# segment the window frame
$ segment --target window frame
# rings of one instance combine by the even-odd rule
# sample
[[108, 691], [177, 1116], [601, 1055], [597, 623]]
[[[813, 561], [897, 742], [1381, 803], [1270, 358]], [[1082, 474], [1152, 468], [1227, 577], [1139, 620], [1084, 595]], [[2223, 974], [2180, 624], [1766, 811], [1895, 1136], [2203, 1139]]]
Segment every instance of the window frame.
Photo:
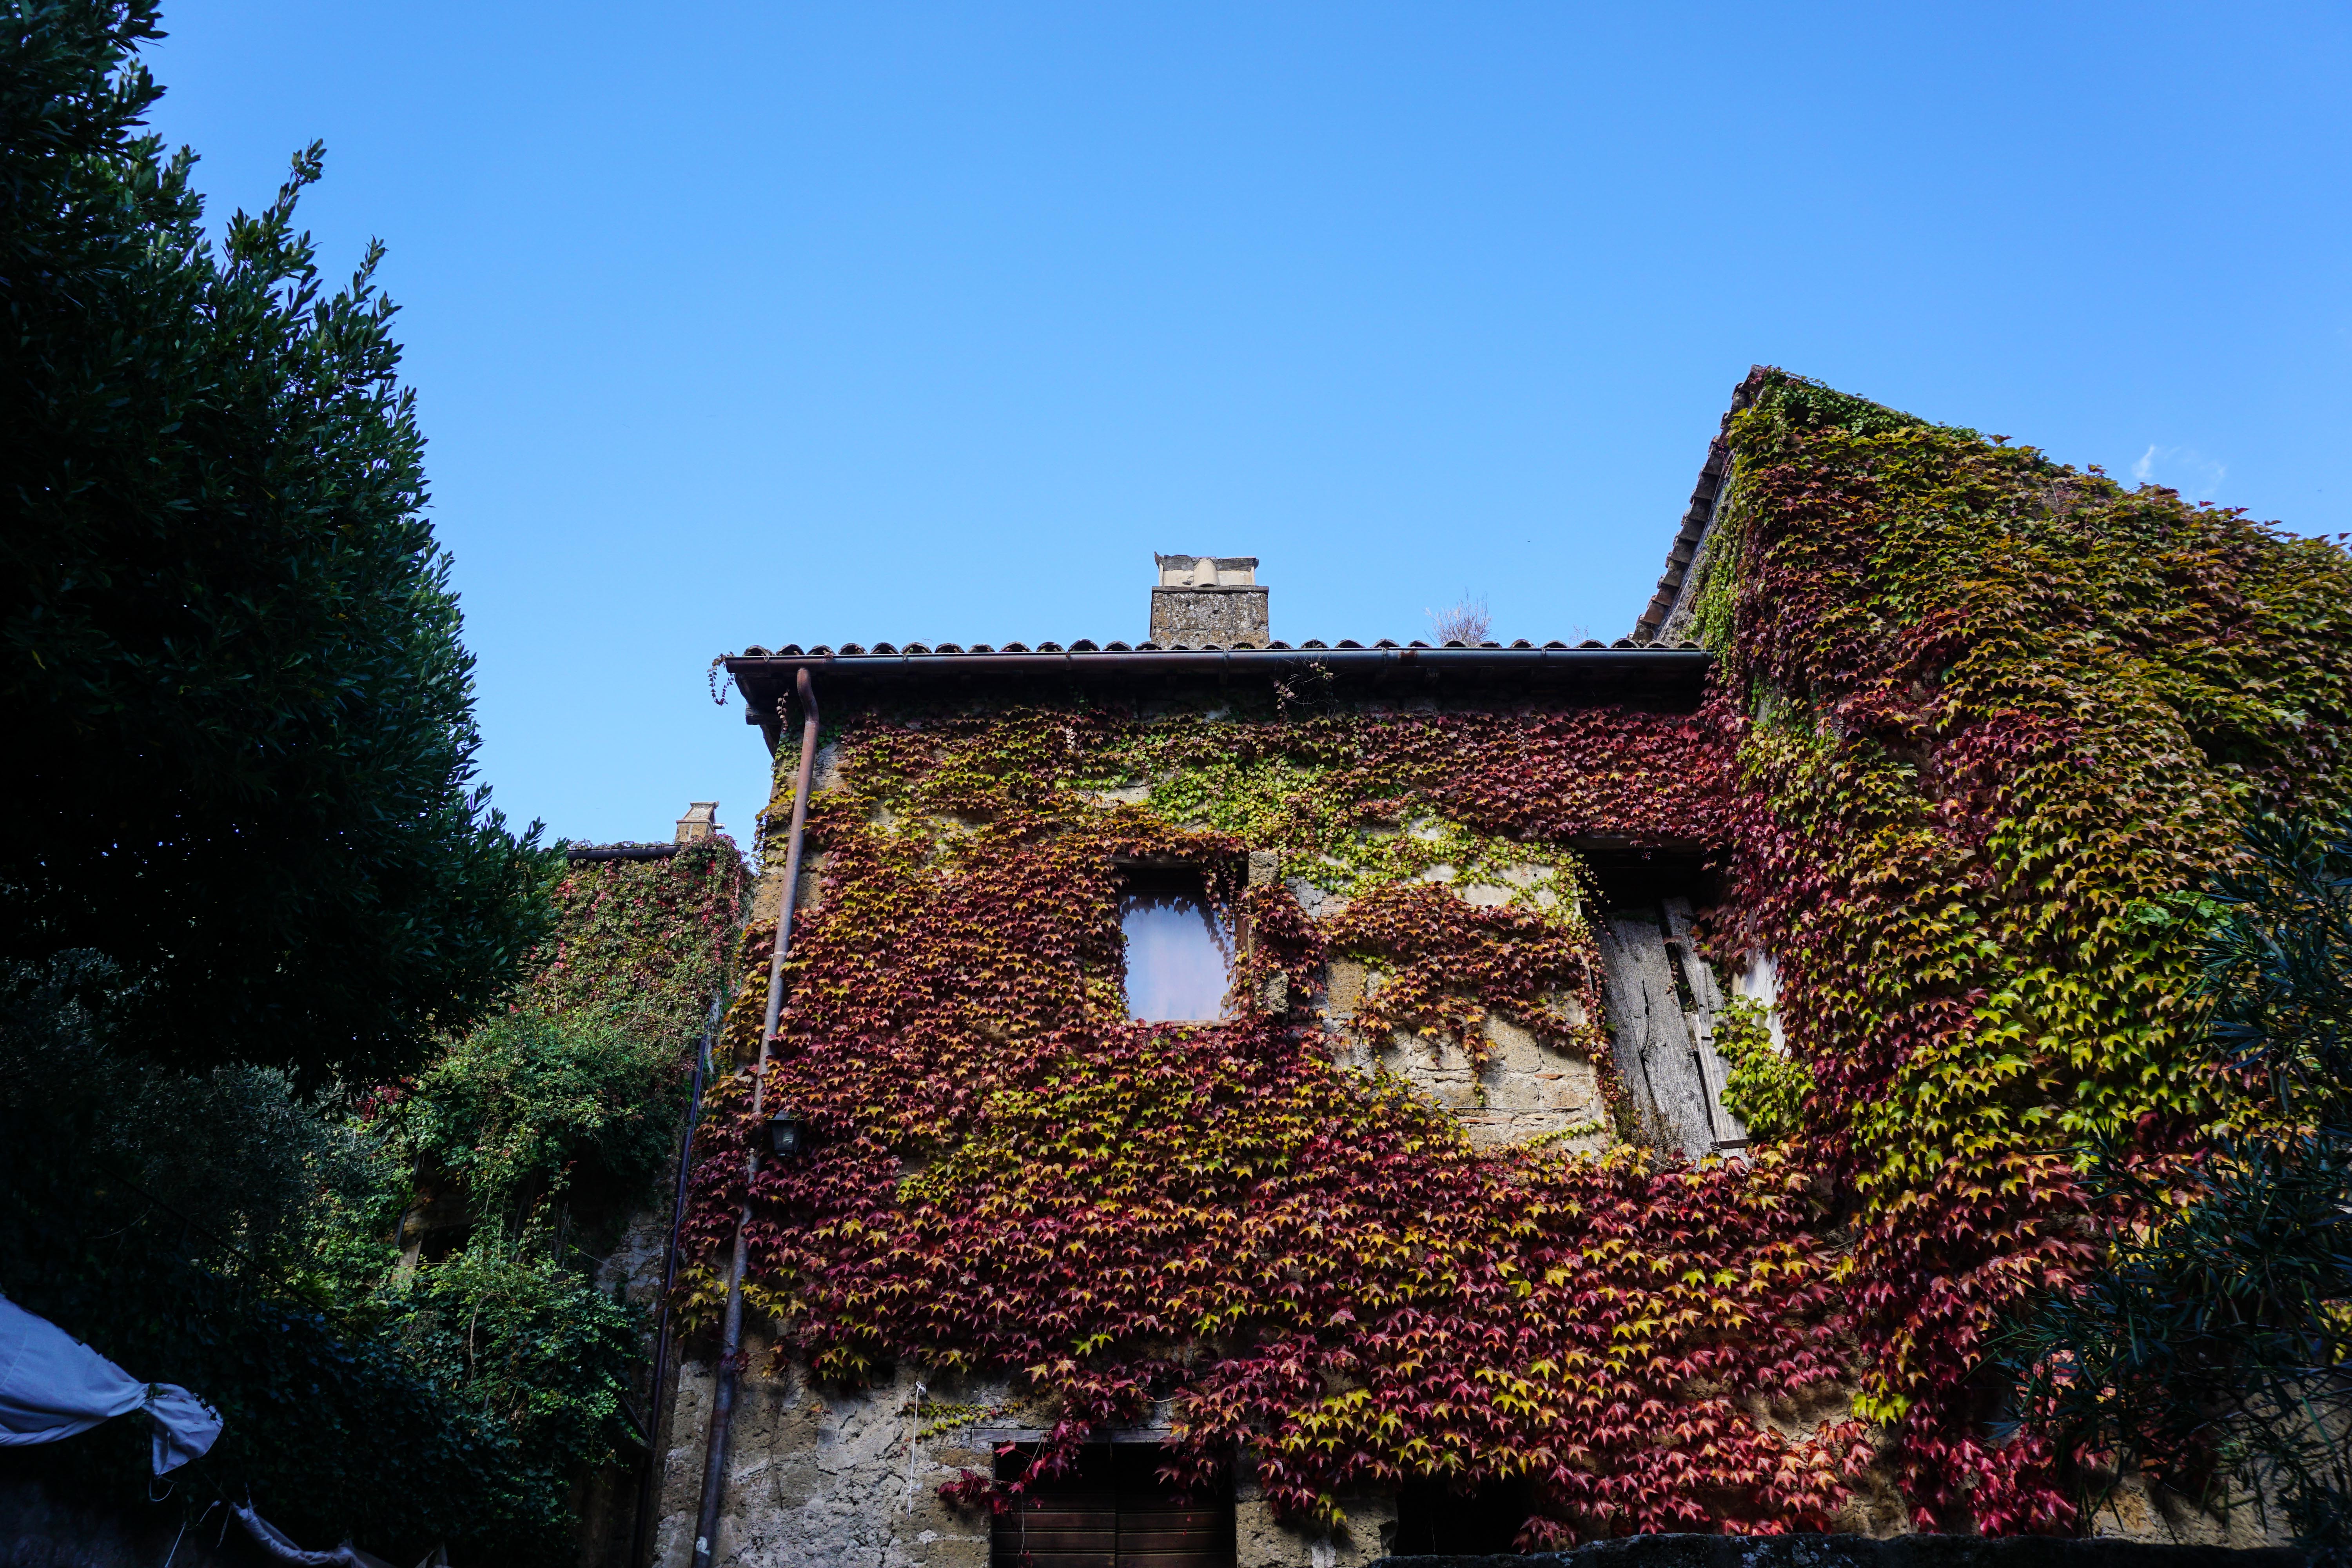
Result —
[[[1214, 1026], [1232, 1022], [1241, 1011], [1243, 966], [1252, 952], [1250, 924], [1238, 899], [1220, 898], [1220, 884], [1232, 880], [1216, 859], [1165, 855], [1111, 856], [1109, 865], [1118, 890], [1118, 910], [1120, 929], [1119, 981], [1129, 1023]], [[1129, 987], [1129, 948], [1125, 928], [1129, 899], [1137, 896], [1136, 883], [1180, 884], [1171, 890], [1197, 899], [1206, 915], [1222, 928], [1225, 940], [1226, 984], [1214, 1017], [1146, 1019], [1137, 1016]]]

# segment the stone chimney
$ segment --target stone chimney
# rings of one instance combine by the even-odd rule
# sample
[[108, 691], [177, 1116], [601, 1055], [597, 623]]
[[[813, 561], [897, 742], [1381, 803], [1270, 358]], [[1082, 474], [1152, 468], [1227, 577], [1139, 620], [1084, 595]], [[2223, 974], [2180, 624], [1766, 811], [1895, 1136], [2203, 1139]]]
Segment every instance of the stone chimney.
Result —
[[718, 828], [715, 817], [717, 802], [691, 802], [688, 810], [676, 824], [676, 843], [682, 846], [709, 838]]
[[1255, 584], [1256, 558], [1156, 554], [1159, 580], [1151, 594], [1150, 640], [1161, 647], [1215, 646], [1225, 647], [1265, 647], [1270, 641], [1268, 590]]

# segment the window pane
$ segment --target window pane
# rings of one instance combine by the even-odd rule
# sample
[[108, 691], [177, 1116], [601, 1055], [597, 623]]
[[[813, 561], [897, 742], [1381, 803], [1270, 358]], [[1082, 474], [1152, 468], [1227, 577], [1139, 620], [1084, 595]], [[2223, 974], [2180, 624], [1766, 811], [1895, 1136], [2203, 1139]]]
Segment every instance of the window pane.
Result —
[[1122, 921], [1126, 944], [1126, 987], [1131, 1016], [1143, 1021], [1214, 1020], [1223, 1016], [1230, 980], [1231, 942], [1206, 899], [1196, 892], [1138, 890], [1129, 893], [1122, 900]]

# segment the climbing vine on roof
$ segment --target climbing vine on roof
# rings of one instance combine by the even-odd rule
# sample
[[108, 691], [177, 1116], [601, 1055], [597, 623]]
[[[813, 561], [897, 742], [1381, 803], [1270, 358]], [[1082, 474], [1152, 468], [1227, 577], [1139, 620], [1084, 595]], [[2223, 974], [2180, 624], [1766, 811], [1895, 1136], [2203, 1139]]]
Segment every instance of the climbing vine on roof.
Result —
[[[2010, 1305], [2086, 1265], [2100, 1221], [2074, 1174], [2081, 1138], [2121, 1128], [2170, 1159], [2224, 1110], [2190, 994], [2180, 901], [2232, 854], [2236, 823], [2261, 802], [2339, 800], [2351, 575], [2340, 551], [1770, 374], [1728, 432], [1737, 469], [1696, 587], [1696, 620], [1721, 656], [1713, 693], [1697, 713], [1248, 710], [1151, 713], [1095, 703], [863, 714], [834, 731], [808, 829], [824, 886], [801, 917], [772, 1088], [814, 1131], [813, 1153], [766, 1165], [752, 1193], [751, 1298], [820, 1377], [856, 1383], [895, 1360], [1015, 1380], [1059, 1418], [1035, 1463], [1049, 1470], [1091, 1433], [1173, 1410], [1172, 1464], [1198, 1479], [1244, 1445], [1279, 1510], [1330, 1525], [1346, 1498], [1414, 1476], [1533, 1481], [1530, 1546], [1652, 1528], [1789, 1530], [1832, 1524], [1868, 1473], [1891, 1478], [1922, 1527], [2066, 1531], [2079, 1523], [2057, 1453], [2031, 1435], [1995, 1446], [1983, 1350]], [[1723, 884], [1706, 927], [1719, 963], [1777, 958], [1782, 1058], [1760, 1018], [1732, 1020], [1738, 1092], [1769, 1109], [1748, 1158], [1692, 1168], [1633, 1147], [1482, 1147], [1397, 1076], [1349, 1069], [1315, 1011], [1329, 958], [1366, 961], [1378, 980], [1350, 1027], [1418, 1034], [1477, 1052], [1491, 1019], [1608, 1065], [1591, 880], [1574, 847], [1591, 838], [1710, 847]], [[1217, 1025], [1136, 1025], [1125, 1016], [1114, 860], [1184, 858], [1249, 926], [1231, 1016]], [[745, 1085], [736, 1082], [698, 1140], [686, 1304], [708, 1321], [742, 1189]], [[744, 993], [726, 1026], [739, 1060], [754, 1055], [761, 997]], [[974, 1475], [950, 1489], [979, 1502], [1003, 1484]], [[752, 926], [743, 963], [761, 964], [772, 930]]]
[[516, 1001], [547, 1014], [584, 1008], [605, 1014], [644, 1037], [672, 1041], [688, 1040], [698, 1033], [737, 945], [739, 915], [750, 878], [731, 841], [721, 835], [686, 845], [667, 859], [584, 861], [571, 865], [552, 889], [558, 921], [549, 938], [530, 956], [530, 978]]
[[2224, 1110], [2195, 992], [2185, 900], [2237, 854], [2239, 826], [2259, 805], [2332, 811], [2343, 801], [2352, 576], [2343, 552], [2150, 487], [2135, 490], [1971, 430], [1937, 426], [1771, 372], [1728, 432], [1736, 467], [1696, 611], [1721, 658], [1720, 687], [1740, 707], [1736, 785], [1743, 811], [1720, 927], [1727, 947], [1767, 946], [1780, 960], [1780, 1007], [1804, 1094], [1786, 1150], [1838, 1192], [1855, 1242], [1838, 1268], [1864, 1355], [1858, 1412], [1888, 1427], [1899, 1478], [1921, 1525], [2034, 1530], [2068, 1524], [2073, 1510], [2047, 1449], [2030, 1440], [1996, 1448], [1985, 1436], [1982, 1349], [2006, 1311], [2036, 1285], [2062, 1286], [2090, 1254], [2075, 1151], [2090, 1134], [2130, 1132], [2152, 1160], [2184, 1147]]

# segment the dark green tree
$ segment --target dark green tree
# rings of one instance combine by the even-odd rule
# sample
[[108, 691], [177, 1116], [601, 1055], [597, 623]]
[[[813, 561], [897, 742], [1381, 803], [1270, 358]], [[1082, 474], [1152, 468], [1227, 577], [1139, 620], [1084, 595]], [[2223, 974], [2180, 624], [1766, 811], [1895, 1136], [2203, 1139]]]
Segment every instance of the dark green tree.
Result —
[[431, 533], [413, 393], [398, 384], [391, 306], [373, 286], [378, 246], [340, 291], [322, 287], [309, 236], [294, 229], [297, 195], [320, 173], [321, 148], [303, 151], [274, 204], [226, 224], [217, 255], [203, 237], [188, 151], [168, 157], [141, 119], [160, 92], [133, 51], [160, 34], [153, 0], [0, 0], [0, 710], [11, 762], [0, 773], [0, 953], [36, 963], [66, 950], [105, 952], [131, 983], [147, 1047], [182, 1067], [236, 1061], [286, 1068], [306, 1083], [382, 1081], [495, 1001], [545, 925], [549, 858], [533, 829], [518, 837], [475, 786], [471, 670], [446, 557]]
[[[172, 1514], [193, 1525], [218, 1495], [253, 1502], [305, 1545], [327, 1546], [349, 1535], [405, 1564], [446, 1540], [464, 1561], [540, 1565], [570, 1561], [567, 1500], [577, 1468], [611, 1452], [614, 1369], [634, 1347], [629, 1314], [577, 1281], [526, 1268], [475, 1268], [407, 1296], [380, 1288], [397, 1257], [388, 1232], [406, 1193], [407, 1162], [387, 1156], [363, 1129], [319, 1113], [275, 1070], [236, 1065], [179, 1074], [119, 1049], [123, 994], [110, 963], [68, 953], [42, 968], [0, 959], [0, 1293], [58, 1323], [138, 1374], [197, 1389], [226, 1418], [221, 1439], [159, 1510], [152, 1503], [144, 1423], [117, 1419], [64, 1442], [9, 1450], [9, 1472], [79, 1508], [132, 1521]], [[535, 1405], [520, 1405], [510, 1392], [524, 1373], [540, 1376]]]
[[2221, 878], [2189, 916], [2205, 924], [2203, 981], [2222, 1068], [2242, 1089], [2231, 1120], [2187, 1165], [2117, 1141], [2094, 1150], [2090, 1173], [2119, 1219], [2105, 1266], [2073, 1290], [2051, 1294], [2012, 1333], [2005, 1351], [2026, 1417], [2050, 1433], [2093, 1482], [2140, 1467], [2208, 1507], [2252, 1509], [2336, 1562], [2352, 1554], [2352, 819], [2328, 828], [2267, 819], [2251, 828], [2248, 864]]
[[519, 1008], [485, 1023], [442, 1055], [416, 1079], [415, 1093], [386, 1115], [399, 1146], [418, 1168], [436, 1171], [462, 1185], [477, 1215], [502, 1232], [522, 1228], [541, 1205], [552, 1199], [567, 1214], [575, 1186], [591, 1208], [610, 1207], [614, 1194], [639, 1194], [667, 1155], [674, 1132], [681, 1067], [677, 1039], [639, 1037], [593, 1013], [549, 1015]]

